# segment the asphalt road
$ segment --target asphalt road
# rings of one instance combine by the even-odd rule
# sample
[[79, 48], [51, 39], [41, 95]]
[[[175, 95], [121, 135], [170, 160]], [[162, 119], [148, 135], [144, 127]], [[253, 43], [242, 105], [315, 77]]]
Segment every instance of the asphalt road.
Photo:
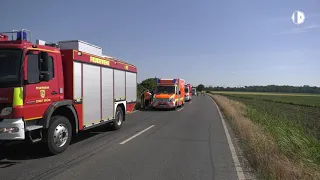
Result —
[[39, 146], [26, 147], [21, 145], [15, 145], [4, 149], [0, 149], [0, 180], [36, 180], [40, 179], [49, 180], [89, 180], [87, 179], [102, 180], [110, 179], [119, 180], [207, 180], [233, 180], [238, 179], [235, 167], [225, 132], [217, 109], [212, 100], [207, 96], [203, 96], [188, 103], [182, 108], [177, 111], [138, 111], [128, 116], [126, 121], [121, 129], [117, 131], [110, 131], [107, 125], [81, 134], [69, 148], [64, 153], [54, 156], [46, 157]]

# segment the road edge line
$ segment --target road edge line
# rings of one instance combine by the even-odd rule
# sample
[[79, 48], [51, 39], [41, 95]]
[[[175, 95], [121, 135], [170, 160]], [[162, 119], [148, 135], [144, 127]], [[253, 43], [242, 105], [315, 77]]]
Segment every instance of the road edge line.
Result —
[[221, 121], [222, 121], [223, 126], [227, 139], [229, 147], [234, 163], [237, 174], [239, 180], [244, 180], [246, 179], [242, 169], [241, 164], [237, 155], [235, 148], [231, 139], [231, 137], [227, 127], [226, 124], [225, 120], [221, 112], [219, 107], [212, 97], [210, 97], [214, 103], [219, 113]]
[[128, 142], [138, 136], [147, 131], [155, 126], [156, 125], [152, 125], [147, 128], [139, 132], [134, 135], [119, 143], [120, 144], [122, 145]]
[[179, 109], [176, 111], [178, 112], [184, 109], [183, 107]]

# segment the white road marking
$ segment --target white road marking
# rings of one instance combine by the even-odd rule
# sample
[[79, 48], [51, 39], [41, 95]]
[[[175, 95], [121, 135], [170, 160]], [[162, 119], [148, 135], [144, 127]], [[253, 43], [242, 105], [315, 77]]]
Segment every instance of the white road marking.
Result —
[[140, 110], [135, 110], [131, 112], [131, 114], [136, 112]]
[[192, 104], [192, 102], [191, 102], [188, 104]]
[[128, 142], [138, 136], [147, 131], [155, 126], [156, 125], [152, 125], [147, 128], [134, 135], [129, 138], [125, 140], [118, 144], [124, 144]]
[[214, 103], [218, 110], [223, 126], [227, 139], [228, 143], [231, 153], [235, 166], [237, 174], [239, 180], [245, 180], [245, 178], [242, 167], [241, 166], [238, 156], [237, 156], [235, 148], [232, 142], [231, 137], [228, 131], [225, 121], [219, 108], [215, 101], [212, 99]]
[[185, 108], [181, 108], [176, 111], [180, 111], [184, 109]]

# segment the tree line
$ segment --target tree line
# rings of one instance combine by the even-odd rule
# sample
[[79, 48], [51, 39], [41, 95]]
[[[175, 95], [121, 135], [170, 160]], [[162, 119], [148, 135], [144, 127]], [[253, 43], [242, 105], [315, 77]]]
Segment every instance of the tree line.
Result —
[[[305, 86], [298, 86], [280, 85], [276, 85], [258, 86], [254, 86], [234, 87], [223, 87], [217, 86], [215, 87], [211, 86], [207, 86], [207, 87], [202, 84], [200, 84], [196, 86], [197, 91], [229, 91], [250, 92], [269, 92], [290, 93], [305, 93], [320, 94], [320, 87], [304, 85]], [[138, 83], [138, 87], [137, 92], [138, 96], [142, 93], [143, 89], [147, 89], [151, 90], [155, 89], [156, 85], [156, 81], [155, 78], [149, 78], [144, 80], [140, 83]]]
[[249, 92], [269, 92], [288, 93], [305, 93], [320, 94], [320, 87], [304, 85], [305, 86], [298, 86], [280, 85], [269, 85], [265, 86], [254, 86], [234, 87], [218, 87], [220, 86], [214, 87], [211, 86], [203, 88], [207, 91], [230, 91]]

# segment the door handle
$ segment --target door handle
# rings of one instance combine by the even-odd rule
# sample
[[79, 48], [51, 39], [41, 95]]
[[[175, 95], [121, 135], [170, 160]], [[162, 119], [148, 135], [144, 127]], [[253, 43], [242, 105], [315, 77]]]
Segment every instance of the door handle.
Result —
[[54, 95], [59, 94], [55, 91], [52, 91], [51, 94]]

